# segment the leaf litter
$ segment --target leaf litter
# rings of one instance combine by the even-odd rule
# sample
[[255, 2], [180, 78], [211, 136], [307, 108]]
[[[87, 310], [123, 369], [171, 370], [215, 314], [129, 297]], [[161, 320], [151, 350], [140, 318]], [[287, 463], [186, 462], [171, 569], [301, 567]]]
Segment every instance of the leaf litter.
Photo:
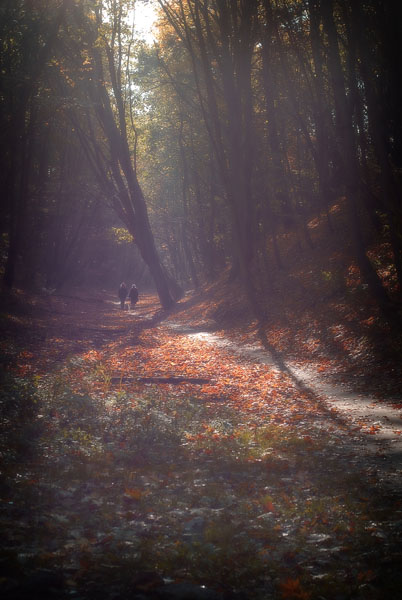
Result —
[[[276, 599], [375, 599], [397, 597], [401, 590], [394, 574], [401, 564], [400, 537], [402, 509], [400, 494], [381, 485], [381, 474], [358, 453], [359, 432], [354, 432], [312, 394], [300, 390], [286, 373], [229, 352], [225, 347], [202, 344], [199, 339], [148, 317], [153, 300], [145, 297], [135, 314], [119, 313], [114, 305], [87, 305], [85, 336], [76, 335], [80, 347], [70, 345], [75, 330], [76, 302], [59, 300], [39, 317], [51, 320], [47, 339], [37, 343], [43, 320], [34, 316], [24, 323], [24, 336], [13, 335], [14, 343], [4, 348], [6, 368], [2, 370], [1, 408], [3, 425], [0, 446], [2, 461], [1, 521], [3, 536], [1, 555], [3, 597], [15, 599], [43, 595], [56, 598], [163, 598], [196, 597]], [[54, 316], [62, 302], [63, 315]]]

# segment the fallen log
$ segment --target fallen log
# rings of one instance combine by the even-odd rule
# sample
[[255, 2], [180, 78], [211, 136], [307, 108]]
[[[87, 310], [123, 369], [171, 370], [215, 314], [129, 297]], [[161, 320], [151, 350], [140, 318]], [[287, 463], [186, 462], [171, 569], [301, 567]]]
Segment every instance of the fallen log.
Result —
[[164, 377], [160, 376], [140, 377], [129, 377], [125, 376], [121, 377], [115, 377], [117, 376], [111, 378], [110, 382], [113, 384], [129, 383], [133, 383], [137, 382], [144, 383], [169, 384], [196, 384], [201, 385], [209, 383], [211, 379], [201, 378], [196, 378], [180, 376], [176, 376]]

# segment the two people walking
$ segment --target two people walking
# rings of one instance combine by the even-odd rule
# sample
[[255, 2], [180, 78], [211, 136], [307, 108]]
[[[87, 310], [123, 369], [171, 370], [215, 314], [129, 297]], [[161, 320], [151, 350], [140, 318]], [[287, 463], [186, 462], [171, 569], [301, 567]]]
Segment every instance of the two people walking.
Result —
[[120, 306], [123, 311], [125, 307], [127, 297], [130, 303], [130, 308], [133, 308], [137, 302], [139, 297], [138, 290], [135, 284], [132, 285], [129, 291], [125, 283], [126, 282], [122, 282], [119, 287], [118, 292], [118, 296], [120, 300]]

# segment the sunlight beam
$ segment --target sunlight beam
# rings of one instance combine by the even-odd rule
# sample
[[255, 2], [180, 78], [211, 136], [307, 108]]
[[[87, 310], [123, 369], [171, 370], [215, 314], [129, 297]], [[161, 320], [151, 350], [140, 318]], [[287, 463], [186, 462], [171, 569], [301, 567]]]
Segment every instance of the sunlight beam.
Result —
[[135, 3], [134, 12], [134, 30], [137, 36], [145, 41], [149, 45], [153, 44], [155, 40], [153, 29], [156, 19], [155, 1], [150, 0], [146, 2], [137, 0]]

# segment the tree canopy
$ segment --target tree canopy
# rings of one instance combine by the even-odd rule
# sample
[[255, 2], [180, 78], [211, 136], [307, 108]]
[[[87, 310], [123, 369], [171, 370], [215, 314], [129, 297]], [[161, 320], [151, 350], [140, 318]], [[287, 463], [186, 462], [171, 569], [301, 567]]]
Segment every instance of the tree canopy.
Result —
[[335, 235], [332, 214], [335, 206], [341, 206], [345, 216], [342, 244], [368, 291], [391, 321], [398, 316], [402, 273], [401, 156], [401, 81], [397, 59], [402, 10], [399, 2], [379, 0], [159, 0], [155, 5], [157, 16], [156, 42], [150, 46], [137, 37], [133, 22], [141, 0], [37, 0], [4, 0], [0, 8], [1, 118], [2, 185], [4, 208], [1, 219], [4, 279], [6, 284], [58, 286], [88, 278], [115, 285], [116, 274], [123, 276], [124, 253], [113, 232], [124, 227], [136, 273], [147, 267], [164, 308], [171, 307], [183, 288], [196, 287], [228, 270], [245, 292], [253, 315], [262, 319], [270, 300], [273, 268], [287, 269], [284, 242], [290, 234], [297, 237], [301, 252], [308, 253], [312, 243], [308, 224], [316, 217], [326, 214], [328, 235]]

